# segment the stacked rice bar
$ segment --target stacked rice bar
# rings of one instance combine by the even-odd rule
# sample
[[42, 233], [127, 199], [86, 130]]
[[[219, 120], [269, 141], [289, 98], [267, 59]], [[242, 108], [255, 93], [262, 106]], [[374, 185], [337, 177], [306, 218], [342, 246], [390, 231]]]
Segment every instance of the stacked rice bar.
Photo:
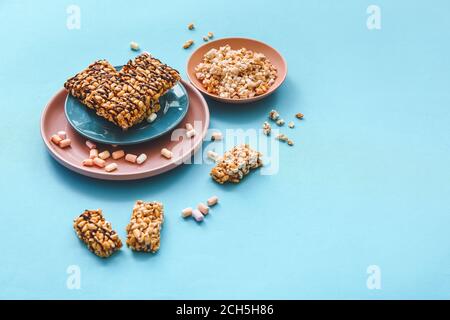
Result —
[[158, 99], [180, 80], [180, 76], [178, 72], [147, 53], [143, 53], [125, 65], [122, 70], [118, 71], [106, 60], [98, 60], [73, 77], [67, 80], [64, 85], [71, 95], [77, 98], [88, 107], [95, 110], [96, 114], [112, 122], [125, 130], [140, 122], [148, 115], [159, 110]]

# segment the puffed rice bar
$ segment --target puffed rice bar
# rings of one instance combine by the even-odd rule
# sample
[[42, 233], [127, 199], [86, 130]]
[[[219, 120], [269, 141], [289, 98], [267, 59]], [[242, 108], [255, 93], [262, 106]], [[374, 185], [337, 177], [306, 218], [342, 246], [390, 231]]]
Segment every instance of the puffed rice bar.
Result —
[[126, 228], [127, 234], [127, 239], [126, 243], [133, 251], [156, 252], [160, 247], [160, 231], [164, 220], [163, 205], [158, 202], [146, 202], [139, 200], [134, 206], [130, 222]]
[[86, 210], [78, 217], [74, 221], [73, 226], [79, 238], [87, 245], [88, 249], [98, 256], [105, 258], [111, 255], [122, 247], [122, 243], [116, 232], [112, 228], [110, 223], [104, 219], [101, 208], [97, 210]]
[[242, 180], [244, 176], [248, 174], [251, 169], [255, 169], [263, 165], [261, 158], [262, 154], [261, 153], [250, 148], [248, 144], [243, 144], [235, 147], [228, 151], [221, 157], [217, 160], [216, 165], [211, 171], [210, 176], [217, 182], [221, 184], [228, 182], [238, 183]]

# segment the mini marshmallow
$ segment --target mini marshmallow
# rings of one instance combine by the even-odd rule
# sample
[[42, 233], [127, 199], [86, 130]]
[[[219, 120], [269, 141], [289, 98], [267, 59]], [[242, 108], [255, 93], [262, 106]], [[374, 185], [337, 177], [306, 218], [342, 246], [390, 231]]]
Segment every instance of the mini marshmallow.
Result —
[[194, 129], [192, 125], [190, 123], [186, 123], [186, 125], [185, 126], [187, 131], [190, 131]]
[[58, 131], [57, 135], [63, 140], [67, 138], [67, 135], [65, 131]]
[[109, 164], [105, 167], [105, 171], [110, 172], [111, 172], [117, 169], [118, 167], [119, 166], [115, 163], [111, 163]]
[[197, 209], [193, 209], [195, 210], [192, 210], [192, 217], [198, 222], [199, 222], [203, 221], [204, 217], [202, 213]]
[[207, 206], [203, 203], [199, 203], [198, 205], [198, 209], [202, 214], [207, 215], [209, 212], [209, 207]]
[[126, 154], [125, 159], [125, 160], [129, 162], [134, 163], [136, 162], [137, 156], [133, 154]]
[[117, 160], [125, 156], [125, 154], [124, 150], [117, 150], [112, 153], [112, 158], [115, 160]]
[[189, 207], [182, 210], [182, 217], [184, 218], [188, 217], [192, 215], [193, 209]]
[[166, 148], [163, 148], [161, 151], [161, 155], [167, 158], [168, 159], [172, 158], [172, 152]]
[[98, 154], [98, 156], [99, 158], [104, 160], [108, 159], [111, 155], [109, 151], [106, 150]]
[[89, 158], [92, 159], [96, 158], [97, 156], [98, 158], [98, 150], [94, 148], [95, 149], [91, 149], [89, 154]]
[[96, 149], [96, 144], [90, 141], [91, 140], [86, 140], [85, 145], [86, 143], [86, 146], [90, 149]]
[[86, 159], [82, 161], [82, 165], [84, 166], [91, 167], [95, 164], [94, 163], [93, 159]]
[[147, 155], [143, 153], [141, 154], [137, 157], [136, 162], [137, 164], [141, 164], [147, 160]]
[[65, 139], [61, 141], [60, 141], [59, 145], [61, 148], [65, 148], [70, 146], [71, 144], [71, 140], [69, 139]]
[[103, 159], [97, 157], [93, 159], [93, 163], [98, 167], [100, 168], [104, 168], [106, 163]]
[[209, 206], [213, 206], [218, 203], [218, 198], [217, 196], [214, 196], [210, 197], [207, 201], [207, 205]]
[[147, 122], [151, 123], [156, 120], [157, 116], [157, 114], [155, 113], [153, 113], [149, 115], [146, 120], [147, 120]]
[[54, 144], [59, 145], [62, 140], [63, 140], [59, 135], [55, 134], [56, 135], [51, 136], [51, 140]]

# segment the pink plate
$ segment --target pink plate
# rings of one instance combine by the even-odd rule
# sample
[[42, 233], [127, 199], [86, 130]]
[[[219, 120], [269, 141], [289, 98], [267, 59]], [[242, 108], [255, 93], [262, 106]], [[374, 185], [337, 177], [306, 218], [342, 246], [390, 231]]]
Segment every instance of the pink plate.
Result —
[[[86, 167], [81, 164], [83, 160], [89, 158], [89, 150], [85, 144], [86, 139], [76, 132], [67, 121], [64, 111], [64, 104], [67, 94], [66, 89], [61, 89], [50, 101], [43, 112], [41, 120], [41, 135], [51, 155], [62, 165], [80, 174], [95, 178], [107, 180], [131, 180], [140, 179], [160, 174], [176, 167], [192, 156], [200, 147], [209, 125], [209, 110], [206, 101], [196, 88], [182, 80], [183, 84], [188, 92], [190, 107], [184, 119], [172, 132], [152, 141], [132, 146], [122, 146], [126, 153], [138, 154], [145, 153], [148, 157], [147, 161], [140, 165], [127, 162], [123, 159], [115, 160], [111, 158], [106, 160], [107, 164], [115, 161], [118, 165], [118, 170], [108, 173], [103, 169], [95, 167]], [[72, 142], [70, 147], [62, 149], [50, 141], [51, 136], [62, 130], [66, 131]], [[188, 139], [185, 135], [185, 123], [192, 123], [197, 133], [194, 137]], [[173, 152], [173, 159], [165, 159], [160, 153], [162, 148], [167, 148]], [[116, 147], [97, 144], [99, 151], [107, 150], [111, 151], [122, 149], [120, 146]]]

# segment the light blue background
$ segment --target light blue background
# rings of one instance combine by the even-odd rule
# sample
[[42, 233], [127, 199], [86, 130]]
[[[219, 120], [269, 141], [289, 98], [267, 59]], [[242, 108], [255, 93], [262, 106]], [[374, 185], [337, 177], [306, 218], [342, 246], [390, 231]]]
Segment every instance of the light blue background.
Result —
[[[449, 1], [311, 1], [139, 1], [135, 2], [79, 1], [0, 1], [0, 37], [2, 44], [0, 67], [1, 113], [0, 298], [170, 298], [450, 298], [450, 168], [450, 61]], [[241, 36], [255, 38], [271, 44], [283, 54], [289, 65], [289, 77], [276, 94], [262, 102], [246, 106], [229, 106], [209, 101], [212, 128], [260, 128], [269, 110], [276, 107], [286, 119], [301, 110], [306, 118], [293, 130], [283, 128], [296, 142], [295, 147], [280, 145], [280, 172], [271, 176], [253, 174], [238, 186], [219, 186], [207, 176], [212, 165], [186, 165], [161, 176], [141, 181], [118, 183], [93, 180], [68, 171], [50, 157], [40, 137], [39, 125], [42, 109], [68, 77], [96, 59], [103, 58], [119, 65], [136, 54], [129, 50], [129, 42], [135, 40], [144, 48], [185, 73], [185, 64], [191, 51], [180, 49], [185, 40], [194, 37], [198, 45], [209, 30], [218, 37]], [[165, 203], [166, 217], [160, 253], [153, 255], [135, 254], [125, 248], [108, 260], [102, 260], [89, 253], [77, 239], [72, 228], [72, 219], [86, 208], [102, 208], [123, 239], [133, 203], [136, 199], [159, 200]], [[181, 219], [180, 210], [213, 195], [219, 195], [221, 202], [202, 225]], [[366, 28], [366, 8], [371, 4], [380, 5], [382, 12], [382, 30], [370, 31]], [[81, 7], [81, 30], [67, 30], [66, 25], [66, 7], [73, 3]], [[366, 268], [377, 264], [382, 270], [382, 290], [368, 290]], [[81, 269], [81, 290], [69, 290], [66, 286], [68, 265], [78, 265]], [[191, 21], [196, 24], [196, 31], [188, 31], [186, 25]]]

